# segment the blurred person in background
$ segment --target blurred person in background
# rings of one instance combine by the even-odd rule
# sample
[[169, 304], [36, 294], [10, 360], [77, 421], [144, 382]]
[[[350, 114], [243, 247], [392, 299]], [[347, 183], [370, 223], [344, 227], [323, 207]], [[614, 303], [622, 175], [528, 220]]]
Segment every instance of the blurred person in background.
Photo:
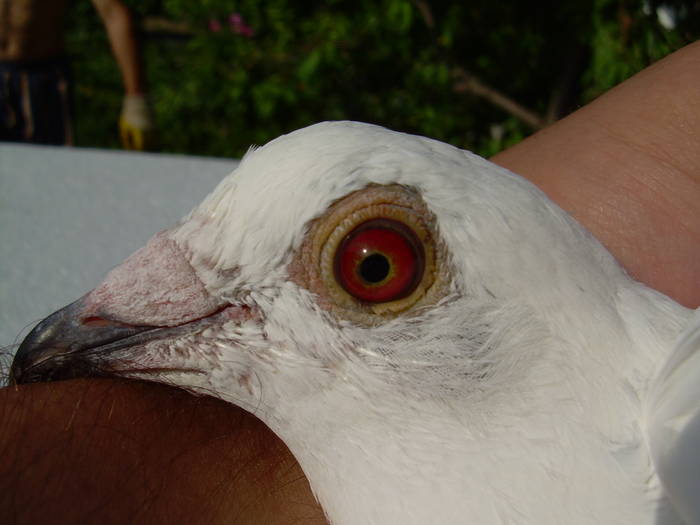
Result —
[[[0, 141], [26, 142], [39, 144], [70, 145], [74, 144], [72, 86], [70, 66], [64, 50], [64, 22], [69, 0], [0, 0]], [[122, 145], [127, 149], [141, 150], [148, 148], [152, 131], [152, 120], [146, 97], [139, 52], [131, 13], [121, 0], [91, 0], [104, 23], [112, 49], [123, 79], [125, 94], [119, 119], [119, 126]]]

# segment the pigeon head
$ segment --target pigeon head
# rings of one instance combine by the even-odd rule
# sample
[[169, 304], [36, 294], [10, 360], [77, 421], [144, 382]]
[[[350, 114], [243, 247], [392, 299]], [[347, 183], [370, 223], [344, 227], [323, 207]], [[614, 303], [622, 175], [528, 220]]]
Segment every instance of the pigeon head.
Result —
[[[313, 489], [333, 523], [570, 523], [643, 523], [657, 499], [641, 437], [639, 399], [648, 376], [679, 327], [669, 320], [680, 308], [631, 281], [596, 240], [527, 181], [476, 156], [437, 141], [358, 123], [321, 123], [281, 137], [247, 153], [236, 170], [177, 226], [159, 233], [82, 298], [41, 322], [21, 345], [11, 371], [17, 383], [83, 376], [116, 375], [161, 382], [233, 402], [257, 415], [287, 443], [309, 478]], [[631, 312], [641, 303], [650, 305], [648, 334], [630, 335]]]

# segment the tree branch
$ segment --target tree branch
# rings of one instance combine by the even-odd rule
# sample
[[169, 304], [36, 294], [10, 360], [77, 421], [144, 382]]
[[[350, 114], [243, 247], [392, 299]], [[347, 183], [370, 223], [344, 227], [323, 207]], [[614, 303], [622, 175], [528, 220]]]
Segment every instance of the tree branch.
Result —
[[479, 78], [465, 70], [463, 67], [458, 66], [453, 69], [453, 77], [457, 80], [453, 88], [456, 93], [467, 93], [484, 98], [492, 104], [512, 115], [518, 118], [533, 129], [539, 129], [544, 127], [544, 119], [534, 112], [526, 108], [496, 89], [482, 82]]
[[189, 24], [186, 22], [173, 21], [164, 17], [151, 16], [143, 18], [141, 25], [142, 31], [145, 33], [161, 33], [174, 36], [191, 36], [195, 33]]
[[[466, 93], [486, 99], [487, 101], [519, 119], [535, 130], [543, 128], [546, 120], [536, 113], [523, 106], [497, 89], [485, 83], [475, 75], [469, 72], [463, 66], [452, 65], [454, 82], [453, 90], [458, 93]], [[431, 33], [435, 30], [435, 20], [429, 3], [424, 0], [412, 0], [418, 10]], [[441, 46], [433, 33], [434, 43], [440, 50]], [[453, 65], [454, 61], [448, 57], [447, 62]]]
[[545, 120], [546, 125], [553, 123], [562, 118], [575, 109], [575, 105], [580, 87], [580, 81], [585, 65], [587, 59], [588, 49], [582, 45], [575, 45], [565, 56], [560, 66], [560, 75], [551, 93]]
[[435, 27], [435, 21], [433, 16], [432, 11], [429, 5], [426, 1], [422, 0], [414, 0], [414, 4], [420, 12], [427, 27], [432, 31]]

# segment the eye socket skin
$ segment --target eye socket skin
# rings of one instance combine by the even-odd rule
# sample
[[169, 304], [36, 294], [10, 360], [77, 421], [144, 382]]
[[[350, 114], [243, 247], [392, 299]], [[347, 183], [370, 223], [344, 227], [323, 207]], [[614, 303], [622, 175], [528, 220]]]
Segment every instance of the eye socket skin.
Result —
[[422, 278], [425, 264], [422, 245], [410, 228], [398, 221], [390, 219], [374, 219], [361, 224], [348, 234], [339, 246], [335, 255], [335, 277], [344, 290], [359, 300], [371, 303], [380, 303], [400, 299], [410, 294], [415, 288]]
[[332, 203], [324, 213], [309, 223], [306, 234], [288, 266], [288, 273], [291, 280], [314, 294], [317, 305], [337, 318], [368, 326], [378, 325], [405, 312], [437, 302], [445, 296], [449, 287], [449, 272], [444, 247], [439, 241], [435, 218], [416, 189], [400, 185], [381, 185], [371, 184]]

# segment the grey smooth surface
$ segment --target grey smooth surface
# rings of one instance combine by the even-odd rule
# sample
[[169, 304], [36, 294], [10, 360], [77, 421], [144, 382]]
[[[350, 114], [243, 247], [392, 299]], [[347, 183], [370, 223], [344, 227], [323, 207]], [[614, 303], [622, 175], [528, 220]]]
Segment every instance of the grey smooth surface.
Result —
[[175, 223], [217, 185], [238, 163], [231, 159], [212, 159], [182, 156], [20, 145], [0, 143], [0, 348], [14, 353], [16, 345], [35, 323], [50, 313], [81, 296], [95, 286], [109, 270], [142, 245], [156, 232]]

